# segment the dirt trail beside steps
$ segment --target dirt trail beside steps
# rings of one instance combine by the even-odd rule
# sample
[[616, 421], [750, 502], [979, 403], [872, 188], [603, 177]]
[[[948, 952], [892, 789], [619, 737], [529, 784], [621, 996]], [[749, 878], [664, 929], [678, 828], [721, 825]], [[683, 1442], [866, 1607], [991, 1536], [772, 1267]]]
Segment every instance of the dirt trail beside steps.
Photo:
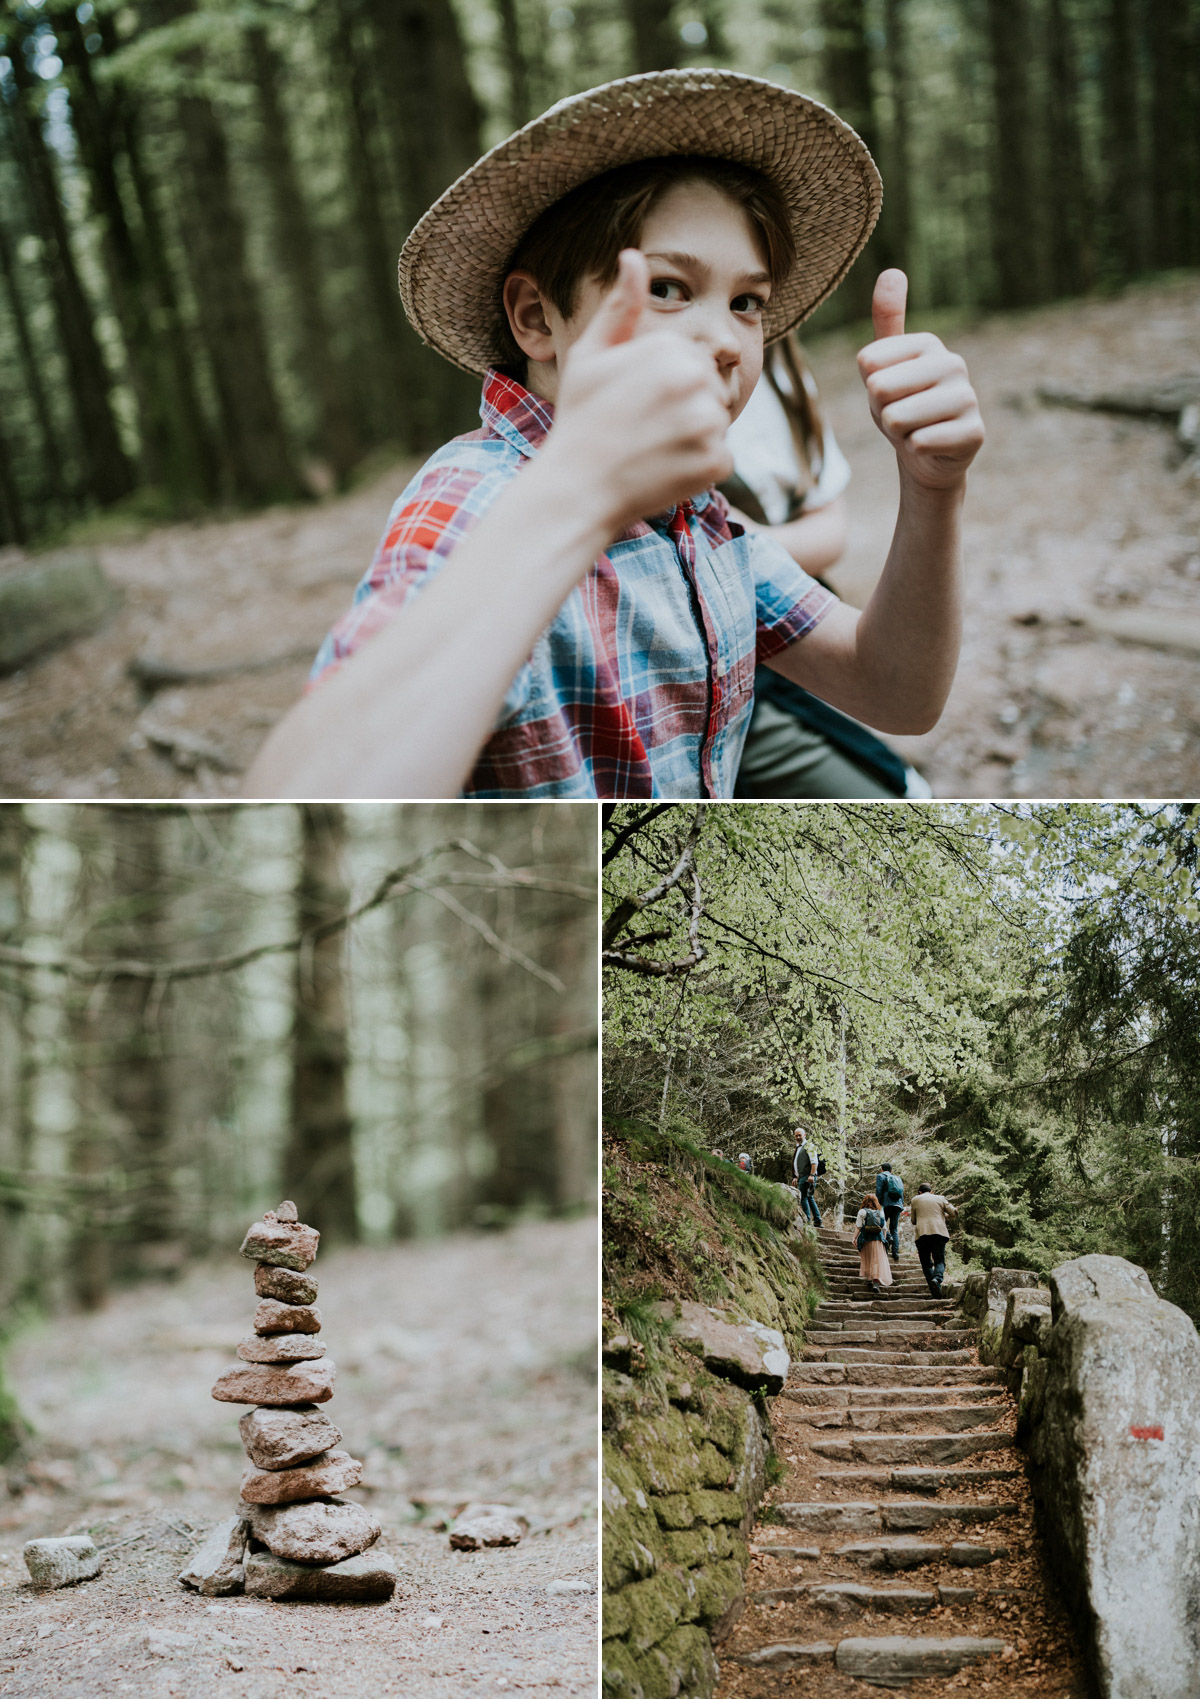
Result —
[[[1097, 299], [989, 319], [967, 330], [935, 325], [967, 357], [986, 417], [989, 440], [972, 474], [966, 513], [967, 613], [963, 658], [947, 711], [933, 733], [900, 743], [942, 796], [1188, 796], [1200, 789], [1200, 475], [1185, 473], [1166, 424], [1042, 405], [1038, 386], [1054, 383], [1092, 392], [1145, 383], [1200, 368], [1200, 276]], [[136, 541], [108, 541], [98, 551], [124, 602], [100, 630], [0, 681], [0, 794], [12, 797], [231, 795], [267, 730], [301, 693], [311, 658], [329, 625], [345, 610], [411, 466], [396, 464], [342, 499], [242, 518], [160, 528]], [[816, 343], [813, 359], [834, 426], [853, 468], [850, 550], [832, 578], [846, 598], [861, 604], [883, 563], [897, 510], [894, 459], [869, 419], [849, 337]], [[267, 669], [145, 688], [130, 677], [129, 664], [144, 656], [192, 671], [269, 661]], [[1126, 642], [1111, 634], [1115, 627], [1153, 640]]]
[[[193, 1268], [176, 1284], [130, 1288], [98, 1315], [63, 1318], [23, 1334], [7, 1358], [12, 1389], [40, 1433], [33, 1457], [0, 1500], [0, 1692], [18, 1699], [128, 1695], [141, 1699], [361, 1699], [378, 1694], [430, 1699], [518, 1690], [547, 1699], [594, 1693], [596, 1661], [596, 1222], [526, 1224], [505, 1233], [321, 1256], [322, 1331], [339, 1373], [329, 1412], [344, 1432], [343, 1447], [366, 1463], [363, 1485], [345, 1494], [374, 1510], [401, 1573], [396, 1596], [383, 1606], [288, 1604], [246, 1598], [206, 1600], [179, 1587], [175, 1578], [202, 1531], [234, 1510], [243, 1461], [236, 1407], [212, 1401], [209, 1388], [248, 1326], [254, 1302], [251, 1265], [234, 1256]], [[99, 1578], [46, 1595], [33, 1591], [20, 1553], [25, 1539], [87, 1530], [108, 1555]], [[474, 1497], [521, 1506], [532, 1530], [517, 1548], [453, 1554], [439, 1521]]]

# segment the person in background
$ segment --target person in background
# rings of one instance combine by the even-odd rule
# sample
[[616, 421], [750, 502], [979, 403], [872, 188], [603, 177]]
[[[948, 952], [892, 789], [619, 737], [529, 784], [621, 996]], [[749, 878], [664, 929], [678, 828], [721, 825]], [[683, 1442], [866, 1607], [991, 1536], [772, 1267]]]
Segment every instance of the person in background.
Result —
[[[821, 410], [816, 383], [797, 338], [790, 334], [767, 351], [762, 377], [726, 439], [735, 461], [733, 475], [718, 487], [732, 506], [732, 517], [748, 529], [768, 531], [813, 578], [835, 564], [845, 549], [847, 527], [844, 495], [851, 471]], [[876, 736], [767, 667], [756, 671], [754, 712], [738, 774], [735, 797], [787, 797], [874, 799], [932, 795], [928, 785]]]
[[741, 1152], [738, 1158], [738, 1167], [743, 1171], [749, 1173], [754, 1173], [752, 1158], [749, 1153]]
[[949, 1229], [946, 1218], [956, 1219], [957, 1211], [946, 1197], [933, 1193], [928, 1183], [921, 1183], [910, 1207], [918, 1255], [931, 1293], [936, 1299], [942, 1297], [942, 1284], [945, 1274], [945, 1255], [949, 1240]]
[[800, 1195], [800, 1207], [803, 1215], [818, 1231], [822, 1224], [822, 1217], [815, 1198], [815, 1183], [819, 1160], [818, 1153], [808, 1142], [806, 1129], [798, 1127], [794, 1130], [795, 1148], [793, 1163], [793, 1171]]
[[899, 1223], [904, 1201], [904, 1191], [902, 1178], [892, 1172], [890, 1163], [884, 1161], [875, 1183], [875, 1190], [885, 1214], [887, 1225], [884, 1241], [887, 1251], [896, 1262], [899, 1257]]
[[856, 1243], [860, 1253], [860, 1275], [870, 1283], [871, 1291], [877, 1294], [893, 1283], [891, 1271], [882, 1241], [885, 1228], [885, 1218], [878, 1198], [873, 1194], [866, 1194], [855, 1221]]

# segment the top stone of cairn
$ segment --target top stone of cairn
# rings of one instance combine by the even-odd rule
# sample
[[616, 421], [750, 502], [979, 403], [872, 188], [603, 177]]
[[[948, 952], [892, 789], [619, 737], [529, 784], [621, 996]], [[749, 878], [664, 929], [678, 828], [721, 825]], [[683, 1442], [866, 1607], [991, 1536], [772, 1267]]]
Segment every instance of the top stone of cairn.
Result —
[[263, 1219], [250, 1226], [240, 1249], [243, 1256], [255, 1261], [302, 1272], [308, 1268], [317, 1254], [319, 1234], [315, 1229], [298, 1222], [296, 1206], [292, 1201], [284, 1201], [276, 1210], [265, 1212]]

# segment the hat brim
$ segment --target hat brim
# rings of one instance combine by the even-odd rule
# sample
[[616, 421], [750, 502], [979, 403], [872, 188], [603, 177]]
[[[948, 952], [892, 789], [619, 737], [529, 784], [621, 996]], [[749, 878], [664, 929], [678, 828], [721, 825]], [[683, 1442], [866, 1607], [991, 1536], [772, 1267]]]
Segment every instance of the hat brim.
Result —
[[447, 190], [414, 227], [399, 257], [399, 286], [407, 316], [422, 339], [462, 369], [480, 374], [502, 357], [500, 289], [518, 242], [538, 217], [571, 189], [620, 164], [673, 154], [692, 154], [736, 161], [760, 171], [777, 185], [789, 209], [798, 258], [788, 278], [774, 288], [764, 319], [764, 339], [771, 343], [810, 315], [834, 291], [870, 237], [882, 203], [881, 181], [868, 149], [854, 131], [820, 102], [768, 81], [721, 69], [653, 72], [622, 79], [566, 99], [489, 151]]

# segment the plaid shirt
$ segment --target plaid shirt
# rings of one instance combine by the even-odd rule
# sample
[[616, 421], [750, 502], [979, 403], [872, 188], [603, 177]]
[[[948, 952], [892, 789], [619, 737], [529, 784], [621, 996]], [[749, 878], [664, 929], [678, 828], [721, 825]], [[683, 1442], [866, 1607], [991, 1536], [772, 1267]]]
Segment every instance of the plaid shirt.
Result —
[[[836, 600], [797, 566], [779, 544], [730, 522], [724, 499], [711, 489], [673, 511], [627, 529], [575, 587], [517, 675], [463, 793], [475, 798], [690, 798], [731, 796], [752, 706], [755, 667], [816, 626]], [[399, 497], [370, 570], [357, 588], [352, 608], [327, 636], [314, 663], [312, 683], [342, 661], [394, 616], [464, 539], [527, 458], [534, 455], [552, 425], [553, 408], [509, 377], [491, 370], [484, 381], [481, 429], [455, 439], [434, 454]]]

